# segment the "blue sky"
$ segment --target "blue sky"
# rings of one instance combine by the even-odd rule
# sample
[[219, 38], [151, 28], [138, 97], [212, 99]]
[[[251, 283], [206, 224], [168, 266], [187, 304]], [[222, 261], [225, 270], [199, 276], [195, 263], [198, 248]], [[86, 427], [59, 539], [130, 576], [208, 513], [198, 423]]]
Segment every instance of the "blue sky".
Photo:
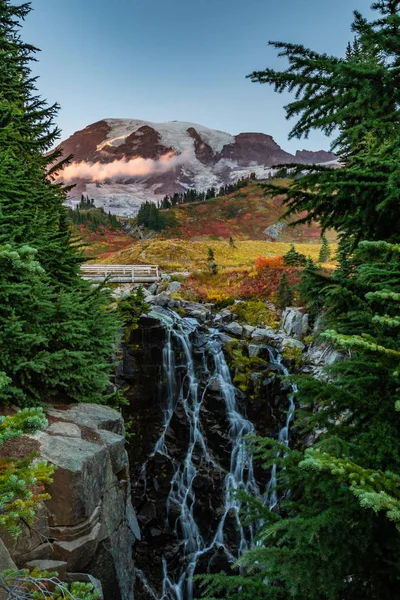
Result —
[[370, 0], [168, 0], [32, 0], [33, 10], [23, 26], [22, 37], [42, 50], [33, 69], [34, 74], [40, 76], [39, 91], [50, 102], [57, 101], [62, 107], [57, 121], [65, 137], [95, 121], [111, 117], [128, 117], [153, 121], [180, 120], [198, 123], [234, 134], [246, 131], [270, 133], [282, 147], [289, 150], [327, 148], [330, 143], [318, 133], [305, 140], [286, 141], [291, 123], [286, 121], [284, 107], [290, 96], [277, 95], [268, 86], [251, 83], [245, 76], [251, 71], [265, 68], [284, 66], [284, 62], [277, 59], [275, 51], [267, 46], [268, 39], [302, 43], [316, 50], [341, 55], [352, 36], [350, 26], [354, 8], [369, 15]]

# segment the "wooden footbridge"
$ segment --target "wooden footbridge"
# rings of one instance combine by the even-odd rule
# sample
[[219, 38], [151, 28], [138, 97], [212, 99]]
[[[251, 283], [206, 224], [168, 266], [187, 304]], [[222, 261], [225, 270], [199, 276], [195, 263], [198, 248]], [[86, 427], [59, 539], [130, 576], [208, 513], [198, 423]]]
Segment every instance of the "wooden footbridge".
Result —
[[83, 278], [95, 282], [102, 282], [107, 281], [111, 283], [150, 283], [158, 281], [160, 277], [158, 266], [152, 265], [125, 265], [103, 264], [82, 264], [81, 269]]

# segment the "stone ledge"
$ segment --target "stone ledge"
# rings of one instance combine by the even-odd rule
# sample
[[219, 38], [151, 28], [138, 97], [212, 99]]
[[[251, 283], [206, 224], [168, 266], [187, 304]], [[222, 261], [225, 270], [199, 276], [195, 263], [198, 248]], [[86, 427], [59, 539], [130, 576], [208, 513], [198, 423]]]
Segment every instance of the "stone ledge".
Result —
[[58, 541], [72, 541], [77, 539], [80, 537], [88, 534], [92, 531], [99, 521], [101, 512], [101, 508], [99, 504], [95, 509], [89, 518], [75, 526], [69, 526], [49, 527], [49, 537]]
[[100, 524], [98, 523], [90, 533], [75, 540], [71, 541], [58, 541], [54, 542], [54, 558], [57, 560], [64, 560], [67, 564], [68, 570], [72, 571], [78, 569], [84, 569], [94, 556], [99, 540]]
[[96, 429], [108, 430], [123, 436], [125, 435], [124, 428], [124, 422], [120, 413], [114, 409], [106, 406], [95, 404], [75, 404], [64, 410], [53, 408], [48, 410], [47, 414], [55, 418], [65, 421], [69, 421], [79, 425], [84, 425]]

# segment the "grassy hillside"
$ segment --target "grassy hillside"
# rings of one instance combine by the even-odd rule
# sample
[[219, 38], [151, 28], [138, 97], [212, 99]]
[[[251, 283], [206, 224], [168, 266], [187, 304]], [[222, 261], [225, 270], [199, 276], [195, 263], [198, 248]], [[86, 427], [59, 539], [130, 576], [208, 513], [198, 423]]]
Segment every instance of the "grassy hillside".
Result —
[[[249, 268], [257, 255], [281, 255], [287, 251], [290, 243], [306, 245], [301, 251], [315, 259], [318, 255], [321, 230], [316, 224], [292, 227], [288, 225], [294, 220], [279, 221], [284, 211], [282, 203], [283, 197], [273, 198], [265, 197], [263, 189], [258, 185], [252, 183], [230, 194], [206, 200], [189, 202], [161, 212], [171, 224], [152, 241], [134, 241], [124, 232], [120, 219], [95, 207], [91, 200], [83, 198], [77, 210], [69, 210], [69, 217], [75, 232], [88, 246], [86, 253], [88, 257], [109, 262], [155, 262], [168, 269], [172, 268], [193, 270], [202, 266], [203, 257], [207, 255], [207, 247], [211, 246], [218, 257], [223, 268]], [[234, 240], [236, 247], [233, 252], [231, 247], [227, 245], [230, 238]], [[279, 222], [278, 233], [275, 227], [265, 234], [265, 230]], [[334, 234], [328, 234], [328, 240], [335, 242]], [[214, 246], [213, 242], [222, 242], [221, 246]], [[118, 251], [118, 256], [112, 256]]]
[[[170, 216], [173, 215], [176, 225], [168, 227], [162, 236], [166, 239], [177, 238], [195, 240], [207, 238], [212, 239], [227, 239], [231, 237], [236, 240], [272, 240], [264, 232], [269, 227], [277, 222], [281, 217], [284, 211], [282, 204], [283, 197], [275, 198], [265, 197], [263, 189], [258, 184], [251, 184], [240, 190], [226, 196], [218, 197], [201, 202], [192, 202], [177, 206], [164, 212]], [[279, 242], [310, 243], [319, 241], [320, 229], [317, 225], [307, 226], [288, 227], [288, 220], [279, 236]]]
[[[193, 241], [174, 239], [169, 240], [157, 238], [151, 240], [139, 241], [107, 258], [102, 262], [117, 264], [157, 264], [164, 270], [168, 272], [175, 271], [193, 271], [205, 269], [207, 265], [207, 259], [208, 247], [213, 250], [216, 264], [220, 270], [245, 270], [252, 269], [258, 256], [264, 256], [271, 257], [284, 255], [290, 248], [291, 244], [282, 242], [265, 242], [254, 240], [235, 241], [235, 247], [231, 247], [228, 241], [208, 240], [201, 240]], [[296, 244], [296, 250], [317, 261], [321, 244], [313, 243], [307, 244]], [[323, 266], [333, 268], [334, 264], [330, 262]], [[337, 247], [331, 244], [332, 255]]]
[[74, 233], [82, 242], [86, 246], [85, 253], [89, 258], [96, 257], [96, 259], [106, 258], [114, 253], [131, 244], [132, 239], [124, 230], [120, 219], [106, 212], [102, 209], [96, 208], [90, 199], [82, 199], [77, 209], [68, 209], [68, 218]]
[[90, 259], [95, 258], [97, 263], [101, 260], [105, 260], [107, 263], [107, 258], [112, 256], [119, 251], [130, 246], [132, 242], [132, 238], [122, 230], [112, 230], [106, 227], [99, 228], [96, 232], [92, 232], [82, 225], [80, 226], [73, 225], [73, 231], [86, 247], [84, 250], [85, 255]]
[[[295, 287], [299, 280], [301, 268], [287, 266], [282, 259], [294, 242], [297, 251], [317, 262], [321, 246], [320, 229], [316, 226], [286, 227], [281, 231], [278, 241], [269, 241], [264, 231], [279, 220], [283, 212], [282, 199], [264, 198], [263, 189], [256, 185], [249, 185], [243, 189], [228, 195], [197, 202], [186, 203], [164, 211], [169, 221], [175, 223], [153, 238], [134, 242], [113, 254], [108, 253], [98, 257], [103, 263], [124, 264], [157, 264], [163, 272], [189, 272], [181, 293], [187, 299], [210, 302], [223, 306], [237, 299], [250, 300], [254, 299], [276, 301], [281, 278], [285, 274], [293, 292], [293, 301], [298, 302], [298, 294]], [[215, 263], [215, 272], [210, 267], [209, 254], [211, 249]], [[322, 265], [328, 269], [333, 269], [336, 263], [332, 260]], [[336, 251], [336, 244], [330, 242], [330, 250], [333, 259]]]

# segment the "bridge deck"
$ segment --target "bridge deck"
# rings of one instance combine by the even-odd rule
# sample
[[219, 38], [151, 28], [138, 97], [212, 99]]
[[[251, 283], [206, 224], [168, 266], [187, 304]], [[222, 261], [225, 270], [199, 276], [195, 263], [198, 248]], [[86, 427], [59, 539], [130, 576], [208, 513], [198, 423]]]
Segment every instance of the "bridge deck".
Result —
[[112, 283], [149, 283], [158, 281], [160, 279], [158, 266], [154, 265], [124, 265], [102, 264], [83, 264], [81, 267], [82, 277], [87, 280], [98, 282], [102, 282], [106, 280]]

